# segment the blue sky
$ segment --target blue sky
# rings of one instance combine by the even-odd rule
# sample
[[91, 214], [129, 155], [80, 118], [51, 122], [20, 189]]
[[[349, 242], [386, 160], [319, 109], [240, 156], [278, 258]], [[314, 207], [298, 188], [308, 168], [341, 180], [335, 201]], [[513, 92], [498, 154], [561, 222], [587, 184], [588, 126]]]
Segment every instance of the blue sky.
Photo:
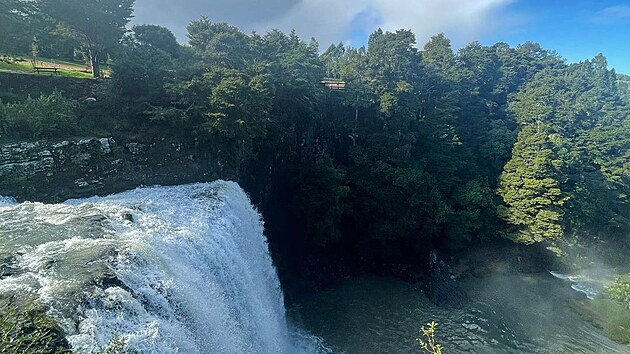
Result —
[[510, 4], [504, 11], [521, 16], [522, 23], [516, 24], [512, 27], [502, 31], [486, 34], [480, 42], [489, 44], [500, 41], [516, 44], [531, 40], [540, 43], [546, 48], [555, 50], [572, 63], [593, 57], [599, 53], [605, 54], [609, 61], [609, 65], [621, 72], [630, 74], [630, 1], [618, 0], [561, 0], [521, 0]]
[[334, 43], [342, 42], [355, 46], [363, 45], [372, 31], [379, 27], [387, 30], [410, 29], [416, 34], [420, 47], [433, 35], [443, 31], [452, 41], [456, 49], [476, 40], [486, 45], [501, 41], [514, 45], [530, 40], [541, 43], [545, 48], [555, 50], [572, 63], [591, 58], [601, 52], [609, 59], [610, 66], [621, 72], [630, 74], [630, 0], [228, 0], [187, 0], [183, 6], [181, 0], [137, 0], [135, 23], [156, 23], [171, 28], [182, 42], [186, 41], [186, 23], [205, 14], [215, 22], [229, 22], [247, 32], [253, 31], [262, 32], [275, 28], [287, 31], [294, 29], [305, 39], [316, 37], [323, 49]]

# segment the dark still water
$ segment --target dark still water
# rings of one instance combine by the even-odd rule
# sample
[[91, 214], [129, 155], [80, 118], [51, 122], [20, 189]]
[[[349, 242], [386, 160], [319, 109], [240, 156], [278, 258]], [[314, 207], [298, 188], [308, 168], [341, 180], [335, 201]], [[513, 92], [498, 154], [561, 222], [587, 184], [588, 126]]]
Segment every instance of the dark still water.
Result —
[[298, 299], [288, 312], [291, 318], [313, 334], [320, 336], [335, 353], [396, 354], [421, 352], [415, 340], [422, 325], [433, 320], [439, 323], [437, 341], [445, 346], [445, 354], [456, 353], [630, 353], [630, 346], [620, 345], [604, 337], [599, 330], [580, 319], [569, 307], [569, 299], [582, 295], [572, 290], [569, 285], [545, 273], [536, 275], [507, 274], [479, 279], [473, 278], [462, 282], [471, 297], [470, 305], [460, 310], [449, 310], [436, 307], [422, 293], [405, 282], [389, 278], [368, 277], [345, 280], [335, 287]]

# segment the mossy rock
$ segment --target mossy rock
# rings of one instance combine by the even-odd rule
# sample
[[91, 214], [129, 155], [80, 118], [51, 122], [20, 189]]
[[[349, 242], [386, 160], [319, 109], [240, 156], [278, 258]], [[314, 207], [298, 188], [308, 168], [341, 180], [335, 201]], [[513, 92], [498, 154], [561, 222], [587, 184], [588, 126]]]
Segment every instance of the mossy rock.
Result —
[[60, 327], [50, 318], [45, 314], [45, 309], [35, 303], [31, 303], [26, 306], [20, 306], [13, 304], [7, 299], [0, 299], [0, 354], [11, 353], [37, 354], [40, 353], [70, 353], [70, 347]]

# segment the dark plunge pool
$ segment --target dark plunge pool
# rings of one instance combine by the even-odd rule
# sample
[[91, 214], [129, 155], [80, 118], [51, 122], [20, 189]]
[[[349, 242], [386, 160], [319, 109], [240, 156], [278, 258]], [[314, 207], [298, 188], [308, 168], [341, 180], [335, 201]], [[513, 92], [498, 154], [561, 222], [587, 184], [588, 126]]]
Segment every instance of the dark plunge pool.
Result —
[[345, 280], [333, 287], [315, 294], [301, 297], [290, 309], [290, 316], [305, 328], [321, 338], [337, 353], [392, 354], [421, 353], [416, 340], [419, 328], [430, 320], [438, 322], [437, 342], [444, 344], [444, 353], [630, 353], [630, 346], [618, 344], [604, 337], [599, 330], [583, 320], [569, 308], [569, 300], [583, 295], [571, 289], [570, 285], [546, 273], [532, 275], [514, 274], [504, 274], [481, 278], [470, 278], [462, 282], [471, 297], [469, 305], [462, 309], [444, 309], [436, 307], [417, 289], [402, 281], [390, 278], [366, 277]]

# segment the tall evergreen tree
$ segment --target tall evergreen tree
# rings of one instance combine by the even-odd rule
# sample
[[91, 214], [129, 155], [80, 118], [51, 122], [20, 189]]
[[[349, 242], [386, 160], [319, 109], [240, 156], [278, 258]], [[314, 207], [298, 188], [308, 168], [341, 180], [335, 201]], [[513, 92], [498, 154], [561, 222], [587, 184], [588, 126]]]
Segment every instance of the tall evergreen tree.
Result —
[[512, 158], [506, 165], [501, 176], [498, 192], [503, 198], [505, 205], [500, 205], [497, 213], [511, 225], [516, 226], [507, 235], [515, 241], [529, 244], [562, 237], [564, 228], [563, 211], [563, 206], [568, 199], [567, 194], [561, 190], [563, 161], [559, 160], [554, 150], [554, 139], [543, 126], [526, 126], [519, 134], [518, 139], [514, 147]]

